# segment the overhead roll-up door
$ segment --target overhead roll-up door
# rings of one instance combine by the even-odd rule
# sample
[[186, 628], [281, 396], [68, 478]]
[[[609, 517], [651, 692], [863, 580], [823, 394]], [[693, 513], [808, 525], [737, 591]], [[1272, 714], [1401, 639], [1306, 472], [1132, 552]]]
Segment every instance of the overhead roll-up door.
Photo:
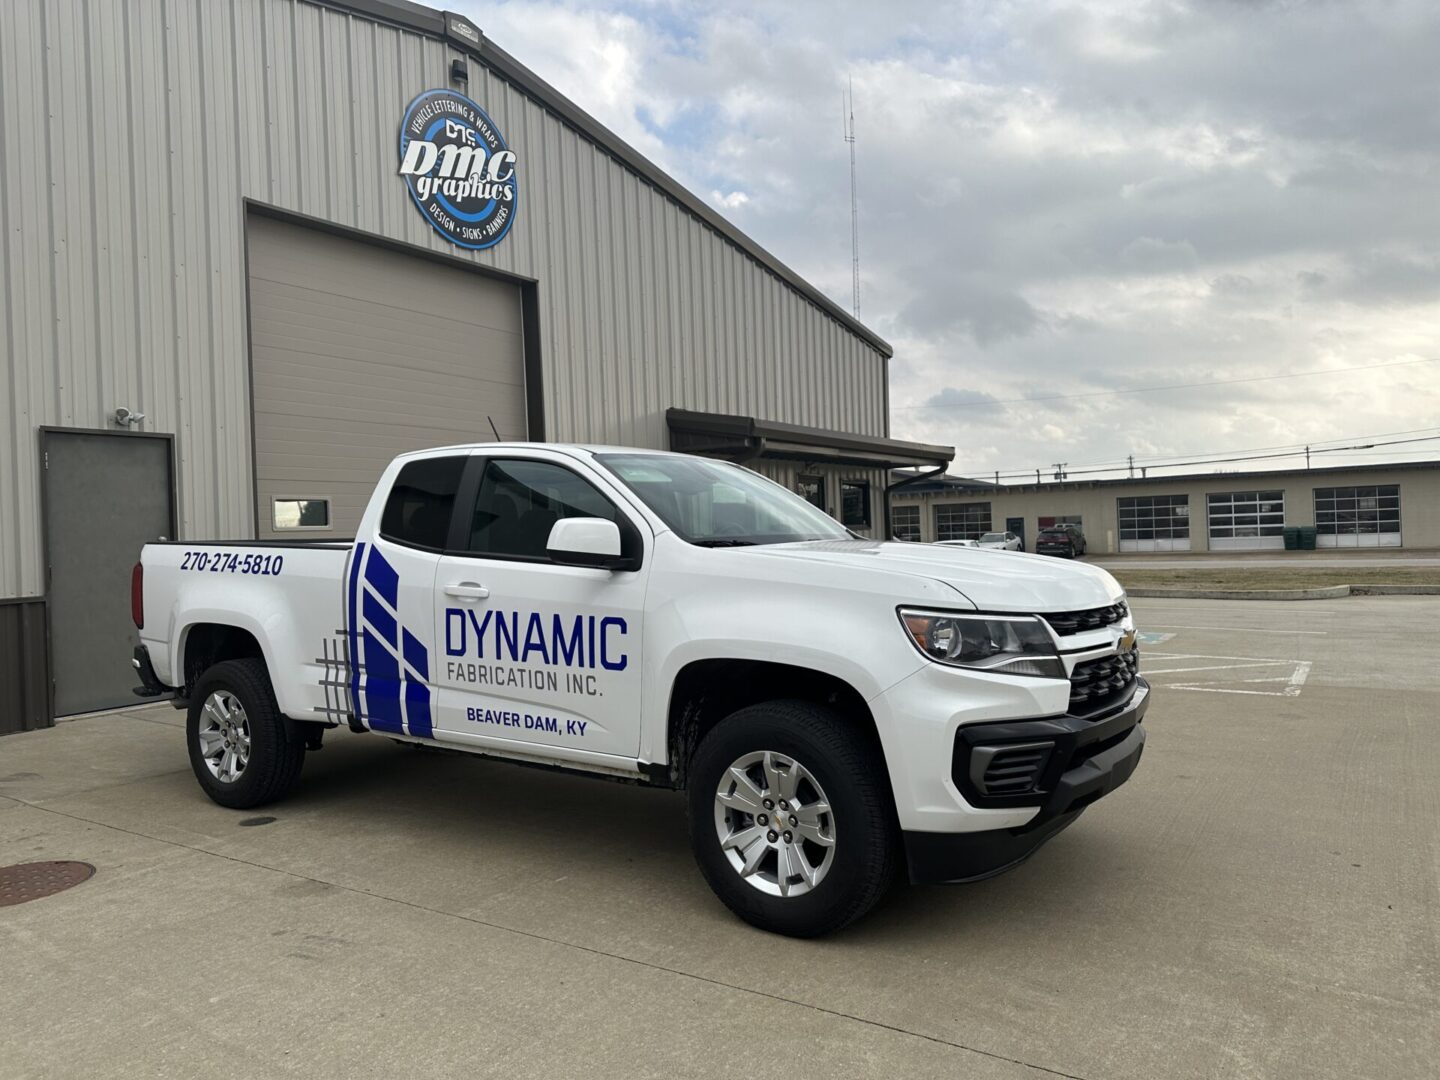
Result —
[[490, 421], [507, 441], [526, 437], [526, 399], [519, 287], [511, 282], [387, 248], [254, 214], [247, 221], [247, 240], [258, 536], [262, 537], [347, 536], [354, 534], [377, 477], [397, 453], [436, 446], [493, 439]]

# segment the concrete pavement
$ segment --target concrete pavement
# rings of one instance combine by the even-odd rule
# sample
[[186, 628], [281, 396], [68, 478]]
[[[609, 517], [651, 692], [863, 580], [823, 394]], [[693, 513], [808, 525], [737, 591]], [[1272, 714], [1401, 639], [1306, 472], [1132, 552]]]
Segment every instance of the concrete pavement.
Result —
[[973, 887], [901, 889], [869, 920], [820, 943], [765, 936], [736, 921], [712, 898], [690, 860], [678, 795], [402, 748], [373, 736], [333, 735], [289, 801], [254, 812], [228, 812], [204, 800], [187, 767], [178, 714], [162, 706], [0, 739], [0, 863], [75, 857], [97, 865], [96, 878], [68, 892], [0, 912], [0, 1076], [621, 1076], [1121, 1078], [1190, 1077], [1429, 1078], [1440, 1049], [1440, 677], [1434, 669], [1440, 598], [1392, 597], [1295, 606], [1237, 602], [1135, 601], [1156, 693], [1146, 757], [1132, 781], [1015, 872]]

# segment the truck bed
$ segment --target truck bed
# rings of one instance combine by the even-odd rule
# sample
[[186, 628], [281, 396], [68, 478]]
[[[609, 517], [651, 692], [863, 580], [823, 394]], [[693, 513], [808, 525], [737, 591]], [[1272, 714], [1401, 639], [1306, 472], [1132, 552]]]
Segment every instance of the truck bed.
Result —
[[149, 544], [143, 549], [145, 625], [140, 634], [160, 680], [169, 685], [184, 685], [187, 638], [195, 629], [183, 632], [178, 620], [183, 611], [187, 624], [217, 623], [247, 630], [260, 645], [270, 670], [281, 711], [295, 718], [343, 722], [346, 704], [336, 684], [344, 660], [345, 618], [343, 585], [351, 542], [329, 539], [287, 541], [230, 540], [198, 542], [168, 541]]

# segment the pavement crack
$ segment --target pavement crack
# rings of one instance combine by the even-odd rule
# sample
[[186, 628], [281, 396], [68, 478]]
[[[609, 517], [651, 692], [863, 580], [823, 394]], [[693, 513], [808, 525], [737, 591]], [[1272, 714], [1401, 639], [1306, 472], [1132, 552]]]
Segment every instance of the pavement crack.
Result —
[[25, 800], [15, 799], [22, 805], [35, 810], [244, 866], [338, 889], [351, 894], [396, 904], [418, 911], [621, 962], [747, 995], [796, 1006], [821, 1014], [1015, 1065], [1046, 1076], [1072, 1080], [1094, 1080], [1086, 1076], [1032, 1063], [1003, 1054], [824, 1006], [749, 987], [559, 938], [433, 907], [402, 898], [320, 878], [112, 824]]

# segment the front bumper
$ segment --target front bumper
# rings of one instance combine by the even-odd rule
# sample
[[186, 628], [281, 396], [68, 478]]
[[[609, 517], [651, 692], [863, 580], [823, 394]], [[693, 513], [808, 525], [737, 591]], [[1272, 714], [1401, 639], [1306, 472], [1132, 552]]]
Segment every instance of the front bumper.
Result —
[[969, 832], [931, 832], [906, 829], [903, 834], [910, 879], [916, 883], [955, 883], [985, 879], [1015, 866], [1074, 821], [1086, 806], [1121, 786], [1131, 776], [1143, 753], [1145, 734], [1141, 722], [1149, 704], [1149, 687], [1139, 678], [1129, 703], [1109, 716], [1092, 721], [1066, 715], [1036, 720], [967, 725], [958, 731], [955, 772], [966, 772], [972, 755], [999, 747], [1052, 744], [1048, 766], [1040, 776], [1036, 793], [995, 796], [968, 790], [966, 798], [996, 807], [1040, 804], [1037, 814], [1018, 827]]

